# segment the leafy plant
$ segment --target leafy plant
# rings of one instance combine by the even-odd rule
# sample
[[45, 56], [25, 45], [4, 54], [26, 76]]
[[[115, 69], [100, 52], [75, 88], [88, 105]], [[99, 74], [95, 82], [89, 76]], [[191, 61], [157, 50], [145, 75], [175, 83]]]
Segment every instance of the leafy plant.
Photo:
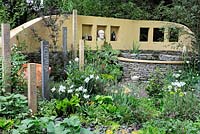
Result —
[[41, 117], [44, 116], [44, 117], [51, 116], [57, 116], [56, 109], [56, 100], [51, 99], [53, 100], [49, 101], [45, 101], [47, 100], [39, 101], [38, 104], [38, 109], [39, 109], [37, 113], [37, 116]]
[[91, 134], [91, 132], [89, 130], [82, 128], [79, 120], [77, 116], [73, 116], [69, 118], [65, 118], [64, 120], [60, 121], [54, 121], [56, 120], [55, 117], [51, 116], [53, 117], [47, 117], [28, 119], [26, 119], [20, 122], [22, 123], [18, 125], [16, 125], [16, 129], [13, 129], [12, 133], [15, 134], [24, 134], [28, 133], [41, 134], [48, 134], [46, 133], [55, 134], [81, 134], [79, 133], [86, 134]]
[[140, 52], [139, 47], [140, 49], [140, 44], [137, 42], [133, 42], [133, 43], [132, 47], [133, 45], [131, 53], [135, 54], [139, 54]]
[[[154, 132], [162, 132], [161, 134], [198, 134], [199, 132], [199, 128], [200, 126], [199, 121], [195, 122], [193, 122], [189, 120], [182, 121], [177, 119], [166, 119], [168, 120], [162, 119], [158, 119], [154, 120], [151, 120], [143, 124], [144, 128], [141, 130], [144, 130], [144, 132], [148, 130], [150, 134], [154, 134], [152, 130], [152, 129], [156, 130], [154, 129], [158, 130]], [[151, 129], [151, 131], [150, 132], [149, 130], [150, 127]], [[158, 134], [156, 133], [154, 133], [156, 134]], [[161, 133], [158, 133], [159, 134]]]
[[0, 133], [2, 129], [2, 131], [8, 131], [13, 127], [14, 123], [14, 121], [10, 119], [8, 120], [5, 118], [0, 118]]
[[19, 119], [26, 117], [29, 113], [28, 105], [27, 100], [28, 99], [24, 96], [19, 94], [9, 94], [11, 95], [1, 96], [0, 97], [0, 116], [2, 117], [14, 119], [20, 118]]
[[166, 94], [166, 95], [163, 99], [163, 108], [162, 106], [164, 118], [173, 118], [183, 120], [192, 120], [194, 121], [198, 119], [200, 113], [200, 109], [199, 100], [193, 93], [189, 92], [187, 92], [187, 94], [183, 96], [181, 96], [177, 94]]
[[156, 107], [153, 100], [146, 98], [142, 98], [137, 100], [137, 104], [136, 107], [134, 107], [131, 109], [135, 111], [133, 111], [134, 116], [139, 123], [145, 122], [151, 119], [153, 119], [160, 116], [160, 112]]
[[[26, 63], [27, 62], [26, 57], [22, 52], [24, 49], [24, 45], [26, 44], [22, 43], [18, 45], [18, 46], [14, 44], [12, 47], [11, 58], [11, 78], [10, 76], [11, 82], [11, 86], [12, 92], [19, 93], [24, 92], [27, 88], [26, 83], [23, 77], [23, 74], [20, 74], [19, 76], [19, 70], [21, 69], [22, 65]], [[0, 87], [2, 90], [3, 85], [2, 76], [2, 58], [0, 58]], [[4, 92], [6, 92], [1, 90], [0, 93], [3, 94]]]
[[76, 113], [75, 112], [80, 105], [79, 106], [80, 98], [77, 97], [79, 96], [74, 95], [76, 96], [71, 96], [73, 97], [69, 100], [66, 98], [62, 100], [56, 100], [56, 111], [59, 116], [66, 115], [68, 115], [72, 113]]
[[27, 58], [25, 54], [22, 53], [24, 49], [25, 45], [23, 42], [19, 43], [18, 45], [14, 44], [12, 48], [11, 59], [11, 66], [12, 64], [11, 73], [11, 77], [12, 85], [11, 87], [13, 92], [17, 93], [17, 92], [21, 93], [19, 92], [24, 92], [27, 88], [27, 86], [22, 74], [19, 75], [19, 71], [22, 67], [23, 64], [27, 63], [26, 57]]
[[164, 85], [163, 76], [161, 72], [157, 69], [155, 73], [155, 75], [154, 73], [148, 83], [147, 87], [144, 89], [148, 92], [147, 93], [150, 97], [161, 98], [163, 96], [163, 92], [162, 89]]
[[96, 95], [95, 97], [95, 101], [96, 100], [98, 104], [112, 104], [113, 100], [112, 96], [106, 96], [100, 95]]

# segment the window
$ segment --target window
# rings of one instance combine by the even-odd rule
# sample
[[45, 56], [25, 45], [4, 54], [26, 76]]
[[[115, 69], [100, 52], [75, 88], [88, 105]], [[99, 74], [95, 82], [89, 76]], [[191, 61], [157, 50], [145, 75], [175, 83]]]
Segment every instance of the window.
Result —
[[92, 25], [84, 24], [82, 26], [82, 39], [89, 41], [92, 41]]
[[117, 41], [118, 39], [119, 26], [111, 26], [111, 27], [110, 31], [111, 29], [110, 34], [110, 41]]
[[154, 28], [153, 31], [153, 41], [156, 42], [163, 42], [164, 40], [164, 28]]
[[148, 38], [149, 28], [140, 28], [140, 41], [144, 41], [147, 42], [148, 40]]

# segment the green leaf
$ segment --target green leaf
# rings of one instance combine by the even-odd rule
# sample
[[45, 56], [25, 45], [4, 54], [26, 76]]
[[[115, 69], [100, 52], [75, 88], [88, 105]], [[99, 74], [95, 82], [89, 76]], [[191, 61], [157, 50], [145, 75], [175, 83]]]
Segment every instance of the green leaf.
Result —
[[83, 128], [81, 128], [80, 133], [81, 134], [94, 134], [92, 132], [87, 129]]
[[52, 121], [48, 123], [50, 124], [47, 125], [47, 133], [55, 134], [55, 130], [54, 123]]

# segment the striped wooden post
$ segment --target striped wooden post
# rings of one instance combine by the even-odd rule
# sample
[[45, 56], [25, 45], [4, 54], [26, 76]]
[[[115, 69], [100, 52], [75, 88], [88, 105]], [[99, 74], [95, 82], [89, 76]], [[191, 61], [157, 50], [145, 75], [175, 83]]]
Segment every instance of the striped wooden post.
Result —
[[3, 87], [6, 91], [11, 92], [11, 78], [10, 80], [11, 72], [11, 55], [10, 38], [10, 25], [8, 24], [3, 24], [1, 25], [2, 39], [2, 75], [3, 83]]
[[37, 111], [37, 95], [36, 80], [36, 64], [34, 63], [29, 63], [28, 66], [28, 103], [29, 109], [33, 110], [32, 111], [32, 114], [35, 114]]
[[73, 46], [72, 51], [73, 52], [72, 56], [74, 60], [77, 56], [77, 10], [73, 10], [73, 14], [72, 19], [73, 17], [72, 22], [72, 33], [73, 43], [72, 44]]
[[80, 40], [79, 43], [79, 70], [82, 70], [80, 71], [84, 70], [84, 40]]

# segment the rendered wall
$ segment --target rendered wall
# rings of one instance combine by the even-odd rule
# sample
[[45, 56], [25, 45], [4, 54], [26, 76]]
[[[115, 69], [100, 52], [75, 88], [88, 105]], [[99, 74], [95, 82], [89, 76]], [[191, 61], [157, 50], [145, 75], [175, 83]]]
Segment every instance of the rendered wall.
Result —
[[[108, 18], [103, 17], [81, 16], [77, 16], [77, 42], [79, 42], [78, 40], [83, 38], [84, 34], [89, 34], [93, 37], [91, 41], [85, 41], [87, 46], [88, 44], [92, 49], [96, 49], [97, 45], [99, 48], [103, 43], [103, 41], [97, 41], [97, 31], [101, 29], [105, 30], [105, 41], [111, 43], [114, 49], [127, 50], [132, 49], [133, 45], [133, 41], [140, 43], [140, 50], [156, 50], [173, 51], [182, 50], [183, 45], [190, 47], [192, 38], [190, 35], [192, 32], [186, 27], [182, 25], [174, 23], [169, 22], [155, 21], [133, 20], [122, 19]], [[38, 35], [43, 39], [45, 39], [51, 42], [49, 35], [51, 31], [44, 25], [42, 18], [37, 18], [26, 23], [12, 30], [11, 31], [11, 44], [17, 43], [16, 37], [18, 37], [20, 41], [25, 41], [27, 48], [28, 52], [38, 51], [40, 48], [40, 43], [35, 37], [30, 29], [34, 28]], [[60, 19], [61, 21], [62, 19], [64, 23], [61, 25], [58, 38], [58, 50], [62, 50], [62, 27], [67, 27], [68, 32], [67, 33], [67, 47], [70, 51], [73, 40], [72, 42], [72, 16], [70, 15], [66, 20], [62, 15]], [[175, 27], [185, 29], [179, 33], [179, 38], [178, 42], [169, 42], [168, 37], [169, 36], [168, 27]], [[164, 28], [164, 42], [153, 42], [153, 28]], [[140, 41], [140, 28], [149, 28], [148, 33], [148, 41]], [[114, 30], [117, 36], [117, 41], [111, 41], [111, 34]], [[189, 34], [184, 34], [188, 32]], [[177, 46], [181, 45], [181, 47]]]

